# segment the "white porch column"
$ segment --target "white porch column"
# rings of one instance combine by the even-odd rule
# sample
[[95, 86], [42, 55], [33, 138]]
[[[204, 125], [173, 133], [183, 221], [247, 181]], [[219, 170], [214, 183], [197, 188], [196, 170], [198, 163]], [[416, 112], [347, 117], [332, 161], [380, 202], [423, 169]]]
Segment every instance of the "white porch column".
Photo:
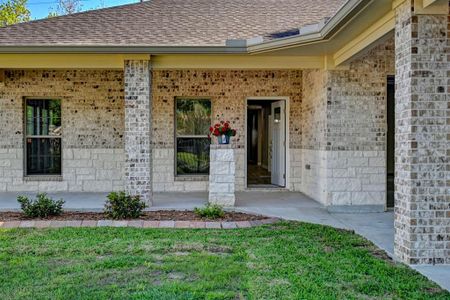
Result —
[[229, 145], [211, 145], [210, 150], [210, 164], [209, 187], [209, 203], [218, 204], [222, 206], [234, 206], [235, 202], [235, 160], [234, 149]]
[[128, 193], [132, 195], [138, 195], [151, 206], [152, 194], [151, 165], [151, 123], [152, 119], [151, 110], [151, 73], [149, 60], [126, 60], [124, 68], [124, 79], [125, 85], [124, 89], [125, 97], [125, 129], [124, 134], [126, 162], [125, 163], [125, 188]]
[[420, 7], [420, 1], [407, 0], [396, 9], [396, 138], [395, 213], [395, 255], [405, 263], [414, 264], [450, 264], [450, 258], [450, 146], [450, 99], [449, 90], [450, 64], [448, 55], [449, 35], [449, 0], [445, 3], [439, 2], [437, 9], [431, 6], [425, 10]]

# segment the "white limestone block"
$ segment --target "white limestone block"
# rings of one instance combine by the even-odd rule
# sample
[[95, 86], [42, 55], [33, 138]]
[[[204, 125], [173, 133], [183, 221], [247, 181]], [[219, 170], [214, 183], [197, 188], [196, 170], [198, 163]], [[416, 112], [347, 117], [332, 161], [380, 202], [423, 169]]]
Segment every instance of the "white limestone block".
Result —
[[209, 188], [209, 202], [212, 203], [224, 206], [233, 206], [235, 202], [235, 185], [236, 179], [235, 175], [236, 171], [236, 165], [234, 151], [229, 145], [224, 146], [220, 145], [212, 145], [210, 151], [210, 163]]

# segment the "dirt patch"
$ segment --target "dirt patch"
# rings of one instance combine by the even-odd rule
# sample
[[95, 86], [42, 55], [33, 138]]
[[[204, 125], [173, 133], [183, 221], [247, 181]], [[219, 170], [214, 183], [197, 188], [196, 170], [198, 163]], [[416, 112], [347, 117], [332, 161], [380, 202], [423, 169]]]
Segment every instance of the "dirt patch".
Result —
[[334, 248], [330, 246], [325, 246], [324, 249], [325, 253], [333, 253], [334, 252]]
[[174, 245], [171, 249], [174, 255], [179, 256], [183, 256], [191, 254], [193, 252], [200, 252], [204, 251], [208, 252], [212, 254], [229, 254], [233, 253], [233, 249], [230, 247], [217, 245], [213, 245], [191, 244], [176, 244], [178, 245]]
[[231, 247], [223, 246], [208, 246], [206, 249], [208, 252], [220, 254], [229, 254], [233, 253], [233, 251]]
[[204, 245], [203, 245], [199, 243], [191, 243], [189, 244], [176, 244], [172, 246], [172, 251], [175, 252], [187, 252], [187, 253], [196, 251], [198, 252], [204, 250]]
[[379, 249], [375, 247], [371, 247], [368, 249], [372, 255], [383, 260], [392, 264], [396, 264], [395, 263], [391, 257], [389, 257], [387, 253], [383, 250]]
[[173, 255], [178, 256], [187, 256], [191, 254], [191, 252], [185, 252], [177, 251], [179, 252], [174, 252]]
[[159, 270], [151, 270], [144, 266], [137, 266], [132, 268], [119, 270], [117, 269], [109, 271], [102, 275], [98, 280], [94, 281], [96, 285], [105, 286], [112, 285], [116, 285], [120, 287], [124, 287], [128, 285], [130, 281], [132, 281], [137, 278], [148, 278], [149, 281], [153, 283], [157, 283], [161, 281], [161, 276], [163, 276], [163, 272]]
[[183, 273], [179, 272], [170, 272], [167, 276], [169, 279], [174, 280], [182, 280], [187, 276]]
[[178, 281], [189, 282], [193, 282], [198, 280], [198, 276], [194, 274], [186, 274], [182, 272], [172, 271], [167, 274], [167, 279], [170, 281]]
[[269, 285], [272, 286], [278, 286], [283, 285], [287, 286], [291, 284], [290, 283], [287, 279], [283, 279], [279, 278], [278, 279], [274, 279], [270, 281]]
[[442, 293], [443, 291], [444, 290], [439, 287], [428, 287], [430, 288], [426, 288], [426, 291], [427, 293], [432, 295]]
[[364, 243], [356, 243], [352, 245], [353, 247], [358, 248], [363, 248], [367, 250], [373, 256], [380, 259], [385, 261], [391, 264], [395, 264], [394, 260], [383, 250], [372, 244], [367, 242], [366, 243], [362, 242]]
[[[168, 210], [164, 211], [156, 211], [144, 212], [141, 217], [136, 220], [157, 221], [223, 221], [227, 222], [236, 221], [252, 221], [268, 219], [268, 217], [237, 212], [226, 212], [222, 218], [214, 219], [210, 219], [198, 217], [193, 211], [177, 211]], [[0, 212], [0, 221], [44, 220], [59, 220], [63, 221], [78, 220], [93, 220], [95, 221], [109, 219], [104, 213], [88, 212], [82, 212], [75, 211], [71, 212], [65, 212], [59, 216], [48, 217], [47, 219], [42, 219], [36, 218], [32, 219], [27, 217], [21, 212]]]

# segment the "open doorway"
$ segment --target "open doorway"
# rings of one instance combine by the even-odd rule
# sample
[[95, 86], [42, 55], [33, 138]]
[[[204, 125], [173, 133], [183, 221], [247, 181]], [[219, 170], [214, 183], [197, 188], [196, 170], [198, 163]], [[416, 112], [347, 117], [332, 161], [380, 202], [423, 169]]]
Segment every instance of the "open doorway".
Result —
[[387, 208], [394, 208], [394, 195], [395, 163], [395, 76], [388, 76], [387, 81], [387, 139], [386, 154], [387, 160], [386, 164], [387, 174]]
[[278, 188], [286, 186], [286, 100], [248, 100], [247, 105], [247, 187], [252, 188]]

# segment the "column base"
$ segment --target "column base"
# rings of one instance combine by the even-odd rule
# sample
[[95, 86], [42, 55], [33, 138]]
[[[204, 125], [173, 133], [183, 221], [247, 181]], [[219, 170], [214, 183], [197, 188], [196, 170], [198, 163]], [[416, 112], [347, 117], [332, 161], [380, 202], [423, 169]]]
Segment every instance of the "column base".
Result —
[[235, 161], [234, 149], [232, 149], [230, 145], [211, 145], [210, 152], [210, 164], [209, 187], [209, 197], [208, 199], [209, 203], [216, 204], [229, 207], [234, 206], [235, 202]]
[[233, 207], [235, 204], [235, 197], [234, 192], [232, 196], [228, 193], [224, 194], [218, 193], [209, 193], [209, 197], [208, 202], [212, 204], [215, 204], [226, 207]]

